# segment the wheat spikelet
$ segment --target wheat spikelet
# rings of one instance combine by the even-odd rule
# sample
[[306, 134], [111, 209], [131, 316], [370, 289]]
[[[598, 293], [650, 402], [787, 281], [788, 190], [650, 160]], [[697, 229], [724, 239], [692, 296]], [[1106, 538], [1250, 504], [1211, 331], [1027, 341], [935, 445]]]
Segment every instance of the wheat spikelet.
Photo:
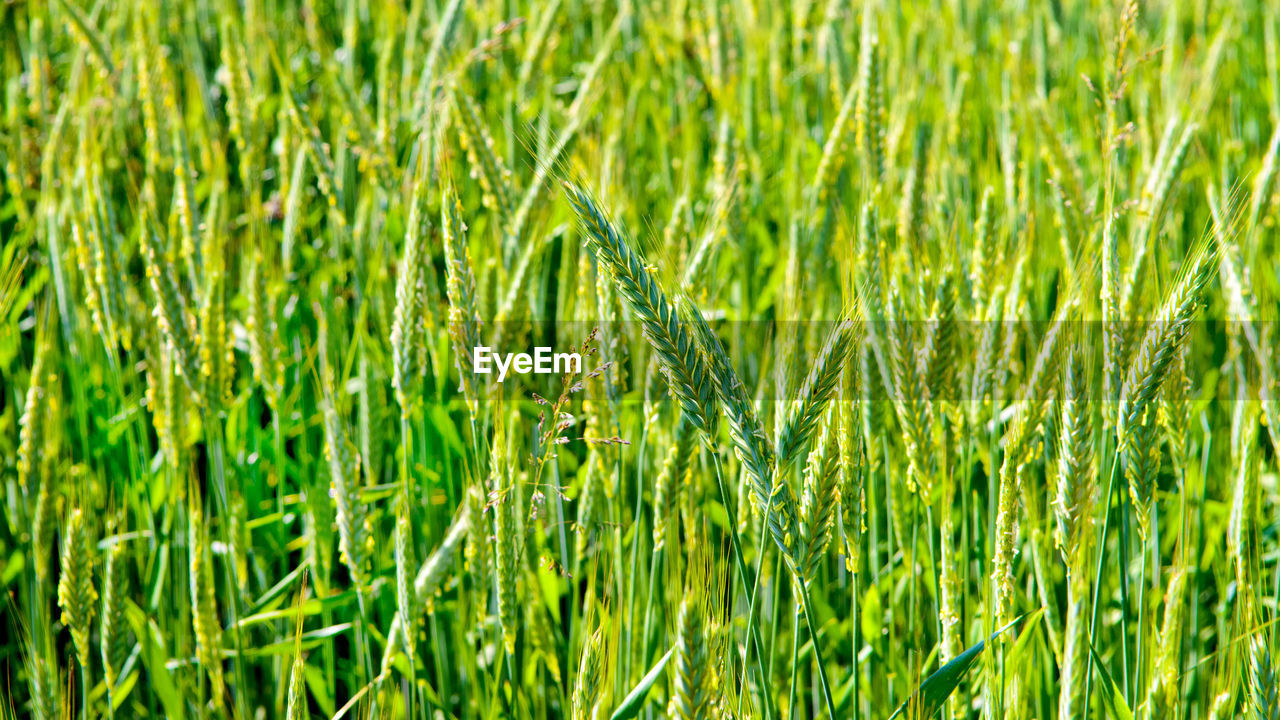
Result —
[[1185, 612], [1185, 596], [1187, 588], [1187, 572], [1185, 567], [1176, 567], [1173, 571], [1165, 591], [1165, 611], [1159, 637], [1158, 651], [1155, 657], [1155, 668], [1148, 694], [1148, 705], [1153, 706], [1153, 716], [1172, 716], [1176, 714], [1182, 692], [1180, 685], [1181, 645]]
[[578, 671], [571, 698], [571, 720], [596, 720], [593, 712], [602, 693], [601, 688], [604, 672], [604, 638], [602, 629], [597, 628], [589, 637], [584, 644], [580, 658]]
[[1024, 282], [1025, 276], [1026, 253], [1020, 250], [1014, 266], [1014, 274], [1006, 286], [999, 313], [1001, 330], [996, 358], [992, 372], [992, 403], [998, 402], [1007, 390], [1016, 361], [1014, 357], [1018, 340], [1017, 321], [1021, 319], [1026, 303]]
[[88, 219], [90, 227], [88, 238], [92, 252], [90, 265], [96, 285], [101, 291], [102, 335], [107, 343], [112, 344], [118, 341], [127, 351], [132, 348], [133, 331], [127, 321], [126, 273], [120, 263], [122, 249], [119, 245], [120, 236], [115, 227], [114, 214], [108, 203], [109, 194], [102, 184], [102, 171], [99, 163], [93, 163], [87, 171], [86, 181], [81, 188], [84, 207], [88, 209]]
[[519, 614], [517, 595], [517, 584], [520, 573], [517, 565], [521, 541], [517, 525], [518, 507], [521, 501], [520, 492], [510, 475], [511, 470], [506, 463], [503, 431], [500, 423], [498, 432], [493, 442], [493, 458], [491, 464], [492, 501], [494, 520], [494, 578], [500, 619], [507, 656], [514, 656]]
[[[1160, 199], [1167, 196], [1167, 192], [1172, 187], [1180, 168], [1181, 160], [1177, 158], [1174, 143], [1178, 135], [1177, 131], [1182, 122], [1180, 116], [1174, 115], [1167, 122], [1154, 159], [1151, 164], [1141, 191], [1141, 213], [1147, 216], [1148, 221], [1163, 204]], [[1189, 126], [1183, 129], [1181, 140], [1187, 140], [1190, 136], [1188, 132], [1193, 126]]]
[[627, 386], [629, 347], [625, 337], [619, 332], [622, 327], [620, 313], [622, 304], [615, 288], [611, 285], [607, 274], [596, 272], [597, 326], [600, 330], [598, 347], [602, 361], [611, 363], [600, 384], [609, 403], [604, 407], [615, 407], [623, 390]]
[[[176, 472], [180, 465], [180, 451], [182, 447], [184, 429], [182, 423], [185, 416], [184, 394], [179, 386], [174, 367], [174, 354], [166, 340], [156, 337], [150, 346], [147, 358], [147, 385], [146, 402], [152, 416], [152, 423], [159, 441], [160, 452], [171, 470]], [[176, 482], [171, 484], [171, 490], [180, 501], [185, 495], [185, 483]]]
[[483, 191], [482, 200], [485, 207], [497, 213], [500, 223], [504, 225], [508, 222], [513, 212], [509, 188], [511, 175], [494, 150], [494, 143], [483, 121], [479, 110], [470, 96], [455, 86], [452, 92], [454, 103], [459, 113], [458, 128], [463, 147], [472, 170], [472, 176], [479, 181]]
[[713, 440], [716, 434], [716, 419], [712, 399], [712, 382], [702, 357], [691, 340], [688, 331], [648, 268], [606, 217], [583, 191], [566, 181], [565, 188], [571, 203], [587, 234], [587, 241], [603, 267], [608, 269], [623, 299], [640, 318], [647, 339], [654, 349], [673, 393], [691, 422]]
[[1043, 422], [1047, 411], [1047, 398], [1053, 394], [1044, 387], [1045, 380], [1057, 375], [1063, 353], [1060, 348], [1065, 342], [1064, 336], [1069, 332], [1069, 324], [1066, 319], [1068, 310], [1075, 304], [1069, 299], [1060, 307], [1042, 339], [1026, 381], [1019, 394], [1017, 404], [1019, 416], [1012, 425], [1003, 441], [1006, 457], [1004, 462], [1019, 465], [1030, 459], [1029, 454], [1035, 447], [1033, 441]]
[[358, 169], [372, 176], [373, 183], [382, 187], [391, 187], [395, 182], [390, 172], [392, 162], [385, 152], [386, 128], [375, 129], [374, 122], [367, 109], [367, 104], [349, 84], [343, 73], [324, 72], [323, 79], [335, 101], [330, 112], [336, 115], [352, 143], [351, 150], [356, 156]]
[[[697, 458], [699, 450], [691, 437], [688, 441], [690, 450], [689, 457], [675, 469], [682, 474], [677, 507], [672, 509], [670, 526], [675, 538], [680, 538], [679, 533], [675, 533], [675, 528], [683, 528], [685, 543], [687, 539], [697, 537], [707, 520], [705, 510], [709, 499], [719, 496], [719, 488], [713, 473], [709, 474], [694, 471], [692, 464]], [[750, 507], [749, 487], [751, 482], [740, 472], [736, 486], [725, 488], [726, 493], [734, 493], [735, 508], [744, 508], [740, 515], [747, 516], [751, 514], [745, 510]], [[738, 517], [738, 524], [740, 545], [745, 543], [743, 534], [745, 522], [744, 517]]]
[[189, 583], [191, 603], [191, 615], [196, 645], [196, 655], [200, 665], [207, 674], [212, 684], [214, 701], [220, 704], [225, 692], [225, 686], [221, 654], [222, 628], [218, 619], [210, 543], [202, 506], [193, 492], [194, 501], [190, 506], [188, 535], [189, 563]]
[[390, 341], [393, 367], [392, 383], [403, 418], [411, 416], [410, 395], [414, 374], [413, 362], [421, 355], [420, 347], [426, 344], [420, 314], [423, 310], [424, 300], [421, 293], [424, 257], [424, 243], [429, 229], [426, 201], [428, 183], [420, 175], [414, 182], [404, 241], [404, 251], [398, 270]]
[[81, 218], [80, 213], [74, 213], [71, 219], [71, 228], [72, 250], [83, 280], [85, 303], [95, 328], [103, 338], [110, 338], [110, 331], [107, 312], [103, 306], [102, 292], [99, 287], [92, 263], [92, 253], [90, 245], [89, 232], [86, 228], [91, 223], [88, 218]]
[[88, 523], [79, 507], [70, 512], [63, 534], [60, 575], [57, 594], [58, 605], [62, 612], [62, 622], [70, 629], [80, 665], [87, 670], [91, 665], [90, 631], [98, 596], [93, 584], [94, 543]]
[[1215, 270], [1215, 256], [1206, 248], [1198, 251], [1167, 298], [1139, 344], [1120, 390], [1120, 399], [1117, 416], [1117, 438], [1122, 449], [1130, 440], [1128, 430], [1138, 424], [1147, 408], [1155, 399], [1190, 329], [1190, 325], [1199, 308], [1200, 294]]
[[866, 503], [868, 464], [862, 415], [867, 405], [859, 397], [859, 388], [855, 386], [859, 373], [851, 368], [845, 371], [838, 401], [837, 436], [840, 483], [840, 505], [847, 569], [855, 575], [859, 570], [862, 536], [866, 530]]
[[979, 214], [974, 226], [973, 255], [970, 270], [971, 298], [975, 307], [982, 308], [992, 297], [990, 293], [992, 284], [996, 279], [996, 265], [998, 253], [993, 237], [992, 220], [992, 210], [994, 190], [989, 186], [984, 189], [980, 204]]
[[902, 319], [901, 302], [896, 286], [890, 294], [890, 305], [893, 318], [887, 323], [886, 332], [889, 350], [889, 360], [893, 381], [891, 401], [903, 430], [909, 468], [907, 487], [914, 492], [918, 490], [927, 502], [932, 497], [933, 477], [928, 461], [930, 457], [930, 404], [931, 390], [914, 351], [908, 344], [906, 321]]
[[1277, 675], [1270, 652], [1265, 642], [1263, 634], [1259, 632], [1250, 640], [1250, 661], [1248, 671], [1248, 682], [1250, 703], [1255, 720], [1277, 720], [1280, 716], [1280, 679]]
[[480, 321], [477, 309], [476, 284], [459, 203], [453, 186], [446, 186], [442, 199], [442, 222], [446, 262], [447, 295], [449, 300], [449, 333], [453, 346], [456, 364], [465, 398], [473, 418], [479, 417], [478, 389], [472, 367], [472, 353], [474, 348], [480, 346]]
[[952, 407], [955, 402], [954, 386], [956, 379], [957, 352], [960, 341], [956, 312], [956, 295], [949, 269], [943, 275], [936, 290], [921, 354], [921, 360], [931, 395], [935, 402], [942, 406], [941, 414], [946, 414], [945, 408]]
[[873, 184], [878, 184], [884, 173], [884, 140], [881, 116], [882, 110], [881, 62], [879, 52], [879, 38], [875, 27], [876, 19], [872, 2], [866, 2], [863, 9], [857, 83], [860, 88], [855, 113], [856, 140], [863, 153], [864, 171], [871, 177]]
[[[146, 143], [145, 153], [146, 169], [148, 176], [156, 174], [163, 161], [163, 135], [160, 131], [156, 101], [158, 95], [153, 82], [153, 70], [150, 56], [152, 48], [158, 48], [159, 44], [152, 41], [147, 32], [147, 25], [144, 21], [145, 8], [137, 7], [133, 26], [135, 46], [142, 49], [136, 56], [137, 65], [135, 75], [138, 86], [138, 96], [140, 100], [143, 129]], [[152, 18], [151, 26], [156, 24]]]
[[[302, 632], [304, 617], [300, 611], [295, 622], [294, 637], [294, 647], [290, 667], [285, 714], [286, 720], [300, 720], [310, 717], [305, 692], [305, 665], [302, 653]], [[304, 574], [303, 583], [297, 599], [299, 611], [306, 596], [306, 578]]]
[[[754, 484], [749, 472], [738, 473], [738, 481], [735, 493], [735, 507], [751, 509], [738, 514], [738, 531], [741, 546], [752, 546], [758, 543], [764, 518], [755, 513], [755, 503]], [[685, 535], [689, 537], [696, 537], [700, 522], [696, 515], [697, 511], [695, 501], [689, 496], [693, 493], [685, 493], [684, 521]]]
[[258, 161], [257, 156], [259, 145], [259, 126], [257, 122], [257, 111], [260, 105], [260, 96], [253, 93], [253, 82], [250, 76], [243, 35], [238, 24], [225, 15], [219, 25], [220, 35], [220, 53], [223, 66], [226, 70], [226, 81], [220, 84], [226, 89], [228, 130], [240, 156], [239, 167], [242, 185], [253, 187], [253, 171]]
[[677, 623], [677, 639], [675, 647], [675, 685], [671, 700], [670, 714], [682, 720], [707, 720], [712, 717], [712, 690], [711, 667], [705, 633], [703, 609], [686, 597], [681, 601]]
[[1259, 522], [1258, 518], [1261, 468], [1257, 439], [1258, 431], [1255, 415], [1237, 408], [1235, 423], [1245, 423], [1232, 458], [1238, 468], [1233, 492], [1226, 539], [1226, 557], [1232, 566], [1236, 590], [1237, 613], [1243, 618], [1257, 618], [1259, 613], [1260, 553]]
[[[442, 583], [471, 527], [478, 521], [467, 504], [463, 504], [456, 514], [444, 538], [434, 552], [423, 562], [413, 580], [411, 607], [416, 614], [430, 607], [437, 591]], [[408, 631], [404, 626], [402, 617], [397, 612], [386, 634], [387, 642], [382, 659], [379, 681], [389, 675], [394, 660], [402, 648], [402, 643]], [[417, 617], [413, 617], [410, 628], [416, 625]]]
[[814, 578], [831, 538], [833, 525], [838, 512], [840, 484], [840, 458], [833, 436], [838, 430], [834, 409], [828, 408], [822, 421], [820, 432], [813, 448], [809, 455], [804, 472], [804, 488], [800, 508], [800, 524], [803, 540], [798, 565], [799, 575], [807, 582]]
[[902, 187], [898, 218], [898, 238], [900, 243], [906, 244], [920, 241], [924, 214], [924, 188], [927, 176], [928, 151], [931, 135], [931, 127], [926, 123], [917, 128], [913, 152], [913, 160]]
[[178, 285], [176, 271], [167, 257], [161, 241], [148, 217], [144, 206], [143, 216], [139, 223], [143, 253], [146, 263], [148, 277], [157, 301], [155, 313], [162, 334], [175, 354], [176, 369], [192, 392], [199, 394], [199, 369], [196, 346], [186, 304]]
[[225, 274], [223, 261], [219, 252], [213, 252], [205, 263], [206, 283], [199, 315], [197, 342], [203, 388], [202, 397], [215, 408], [219, 407], [230, 398], [231, 368], [233, 364], [232, 346], [228, 339], [225, 306]]
[[1128, 430], [1128, 440], [1122, 453], [1125, 468], [1125, 475], [1134, 509], [1140, 535], [1145, 539], [1150, 531], [1150, 519], [1151, 505], [1155, 501], [1156, 481], [1160, 466], [1161, 454], [1158, 427], [1152, 412], [1148, 412], [1146, 416]]
[[799, 550], [798, 517], [794, 494], [785, 483], [774, 484], [773, 454], [756, 411], [718, 338], [693, 303], [681, 303], [700, 350], [710, 366], [716, 393], [729, 424], [729, 432], [736, 456], [746, 469], [750, 480], [753, 509], [758, 517], [767, 518], [770, 534], [791, 563]]
[[326, 392], [329, 396], [323, 407], [324, 431], [331, 484], [330, 491], [336, 509], [340, 556], [350, 573], [353, 585], [360, 589], [365, 581], [366, 547], [369, 541], [365, 505], [360, 498], [360, 472], [361, 464], [356, 449], [349, 439], [330, 393]]
[[[865, 309], [865, 316], [872, 321], [882, 321], [886, 317], [883, 292], [882, 247], [879, 231], [878, 211], [875, 205], [869, 202], [863, 206], [859, 222], [859, 266], [863, 267], [863, 280], [866, 290], [862, 298], [862, 305]], [[874, 336], [876, 332], [876, 325], [872, 324], [869, 334]]]
[[1244, 566], [1244, 561], [1251, 539], [1257, 511], [1258, 477], [1256, 438], [1257, 430], [1251, 426], [1241, 437], [1233, 457], [1236, 467], [1236, 479], [1234, 484], [1227, 536], [1227, 554], [1229, 559], [1238, 560], [1238, 565]]
[[729, 424], [729, 432], [736, 454], [764, 492], [763, 497], [770, 495], [772, 466], [774, 455], [754, 405], [721, 342], [693, 302], [681, 302], [680, 307], [685, 316], [701, 355], [706, 360], [716, 393]]
[[47, 325], [37, 334], [33, 359], [30, 368], [30, 383], [26, 392], [22, 413], [19, 422], [19, 438], [16, 467], [19, 486], [24, 493], [29, 492], [37, 474], [39, 461], [38, 448], [41, 444], [48, 418], [49, 398], [46, 397], [48, 380], [47, 362], [52, 343]]
[[242, 494], [236, 493], [229, 498], [227, 512], [225, 516], [227, 522], [226, 539], [226, 560], [231, 569], [232, 577], [237, 590], [243, 593], [248, 591], [250, 577], [249, 570], [249, 552], [251, 545], [248, 516], [245, 498]]
[[123, 560], [125, 553], [123, 544], [117, 541], [108, 549], [104, 573], [102, 607], [102, 617], [100, 631], [100, 650], [106, 684], [109, 689], [114, 689], [131, 648], [128, 625], [124, 615], [126, 598], [130, 595], [127, 572]]
[[[948, 472], [941, 477], [940, 503], [941, 507], [939, 567], [939, 621], [941, 629], [940, 658], [944, 663], [956, 658], [963, 650], [961, 619], [962, 602], [961, 579], [957, 571], [958, 567], [953, 516], [949, 509], [954, 505], [955, 481]], [[953, 710], [952, 717], [956, 717], [958, 713]]]
[[780, 465], [788, 461], [807, 441], [816, 428], [830, 400], [835, 395], [848, 353], [854, 342], [857, 327], [851, 319], [839, 323], [829, 335], [791, 404], [790, 411], [778, 435], [777, 450], [777, 461]]
[[330, 475], [329, 495], [333, 500], [336, 513], [340, 558], [349, 571], [352, 584], [360, 592], [364, 585], [367, 548], [371, 538], [368, 528], [366, 506], [360, 497], [362, 463], [356, 448], [349, 438], [344, 422], [338, 413], [334, 392], [335, 382], [328, 361], [328, 325], [323, 313], [318, 307], [316, 314], [319, 327], [318, 350], [323, 399], [321, 410], [325, 443], [325, 453]]
[[263, 390], [269, 404], [276, 408], [283, 393], [283, 367], [280, 361], [276, 325], [270, 299], [265, 288], [264, 267], [265, 260], [261, 251], [256, 251], [252, 259], [246, 284], [248, 292], [248, 310], [246, 326], [250, 360], [255, 379]]
[[[589, 419], [590, 429], [601, 434], [594, 437], [609, 437], [611, 428], [616, 431], [615, 418], [610, 417], [611, 409], [615, 408], [622, 390], [626, 385], [626, 361], [628, 353], [625, 338], [619, 336], [619, 298], [606, 273], [595, 273], [595, 317], [599, 340], [597, 347], [602, 363], [609, 363], [608, 370], [597, 383], [589, 383], [584, 404], [584, 412], [589, 401], [593, 406]], [[606, 495], [612, 498], [614, 489], [612, 484], [606, 484]], [[604, 456], [610, 454], [609, 445], [597, 449]]]
[[654, 485], [653, 498], [654, 515], [653, 540], [655, 550], [664, 547], [668, 531], [677, 527], [682, 494], [696, 449], [694, 442], [696, 438], [689, 423], [680, 420], [677, 426], [672, 443]]
[[1071, 352], [1065, 364], [1062, 383], [1062, 415], [1059, 430], [1060, 441], [1057, 486], [1053, 504], [1058, 530], [1058, 544], [1068, 568], [1068, 574], [1077, 572], [1079, 559], [1090, 538], [1089, 526], [1095, 492], [1092, 483], [1092, 435], [1086, 403], [1087, 381], [1079, 352]]
[[504, 644], [508, 655], [514, 655], [516, 638], [518, 627], [518, 609], [517, 590], [518, 576], [516, 572], [517, 540], [513, 505], [516, 498], [512, 495], [495, 502], [494, 509], [494, 542], [496, 549], [494, 554], [495, 562], [494, 574], [498, 600], [499, 618], [503, 631]]
[[94, 22], [80, 7], [70, 2], [63, 2], [58, 4], [62, 11], [66, 12], [69, 21], [67, 28], [79, 44], [85, 47], [89, 51], [86, 55], [99, 65], [100, 77], [105, 79], [116, 74], [115, 64], [112, 58], [112, 50], [107, 41], [97, 29]]
[[415, 607], [420, 607], [428, 601], [439, 586], [462, 541], [466, 536], [471, 523], [475, 522], [469, 511], [464, 508], [457, 513], [446, 535], [435, 552], [423, 564], [414, 580], [414, 589]]
[[[200, 221], [195, 203], [193, 185], [195, 178], [195, 172], [191, 165], [186, 135], [181, 123], [176, 122], [171, 125], [175, 180], [173, 199], [180, 232], [179, 257], [185, 262], [193, 287], [198, 290], [200, 281], [205, 278], [202, 245], [197, 235]], [[175, 102], [172, 97], [165, 97], [166, 110], [176, 111]]]
[[[992, 578], [995, 584], [995, 600], [993, 612], [998, 624], [1004, 624], [1011, 618], [1014, 589], [1013, 562], [1017, 547], [1019, 494], [1024, 468], [1022, 464], [1012, 462], [1007, 453], [999, 474], [995, 545], [995, 555], [993, 559]], [[1026, 417], [1020, 417], [1015, 422], [1015, 427], [1026, 425]], [[1020, 432], [1015, 429], [1010, 432]]]
[[415, 564], [412, 540], [412, 529], [408, 496], [403, 492], [396, 504], [394, 542], [395, 582], [397, 614], [405, 633], [404, 641], [407, 648], [412, 645], [412, 631], [415, 615], [411, 568]]
[[1262, 408], [1266, 417], [1268, 433], [1274, 448], [1280, 448], [1280, 410], [1274, 398], [1274, 378], [1270, 354], [1264, 350], [1262, 339], [1252, 320], [1257, 315], [1246, 267], [1238, 261], [1235, 244], [1224, 230], [1226, 224], [1221, 207], [1210, 193], [1210, 208], [1214, 218], [1217, 235], [1222, 251], [1220, 255], [1220, 276], [1228, 304], [1254, 354], [1259, 375], [1258, 388]]
[[58, 692], [58, 674], [56, 661], [51, 659], [43, 661], [36, 659], [30, 663], [28, 675], [31, 689], [32, 706], [36, 720], [61, 720], [65, 717], [60, 711], [60, 706]]

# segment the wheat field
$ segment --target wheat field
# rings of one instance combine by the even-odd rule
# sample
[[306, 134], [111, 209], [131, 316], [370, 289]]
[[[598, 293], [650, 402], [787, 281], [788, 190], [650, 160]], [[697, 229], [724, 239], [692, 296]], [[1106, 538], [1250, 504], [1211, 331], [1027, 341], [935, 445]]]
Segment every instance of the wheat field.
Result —
[[1280, 394], [1276, 323], [1280, 297], [1280, 7], [1267, 0], [906, 0], [172, 0], [10, 0], [0, 3], [0, 588], [0, 718], [860, 719], [1280, 720]]

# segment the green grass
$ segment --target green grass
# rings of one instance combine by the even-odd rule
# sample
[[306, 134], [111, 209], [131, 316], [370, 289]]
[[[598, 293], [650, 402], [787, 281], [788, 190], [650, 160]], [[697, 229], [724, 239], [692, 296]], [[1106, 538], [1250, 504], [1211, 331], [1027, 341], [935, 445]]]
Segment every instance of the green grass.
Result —
[[[0, 2], [0, 588], [0, 718], [658, 718], [1275, 718], [1280, 592], [1280, 391], [1275, 313], [1280, 296], [1280, 11], [1260, 0], [1103, 3], [748, 2], [216, 0], [152, 3]], [[562, 375], [474, 373], [471, 347], [581, 353], [584, 366]]]

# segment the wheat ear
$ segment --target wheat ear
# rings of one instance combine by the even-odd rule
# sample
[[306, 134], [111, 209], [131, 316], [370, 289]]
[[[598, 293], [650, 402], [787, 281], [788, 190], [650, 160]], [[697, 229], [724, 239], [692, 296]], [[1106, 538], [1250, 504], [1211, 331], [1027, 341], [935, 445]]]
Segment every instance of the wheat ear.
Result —
[[595, 253], [602, 267], [608, 269], [622, 297], [641, 320], [647, 339], [657, 355], [672, 390], [689, 420], [710, 438], [715, 438], [718, 416], [714, 411], [712, 382], [703, 359], [692, 340], [688, 331], [647, 266], [631, 248], [628, 240], [620, 233], [589, 196], [571, 183], [565, 182], [566, 193], [587, 234], [587, 243]]
[[1202, 247], [1195, 253], [1139, 344], [1121, 389], [1116, 422], [1119, 445], [1124, 448], [1131, 440], [1129, 429], [1136, 426], [1149, 406], [1153, 402], [1190, 330], [1191, 324], [1199, 309], [1201, 292], [1215, 272], [1216, 256], [1208, 247]]
[[843, 320], [833, 329], [822, 347], [791, 405], [790, 411], [778, 435], [777, 450], [777, 461], [780, 465], [788, 461], [807, 441], [817, 427], [831, 399], [835, 396], [848, 354], [856, 335], [856, 324], [851, 320]]
[[91, 666], [91, 656], [90, 635], [95, 606], [98, 596], [93, 584], [93, 561], [95, 554], [91, 531], [81, 509], [76, 507], [69, 515], [62, 542], [61, 571], [58, 586], [58, 605], [62, 612], [62, 622], [70, 629], [80, 665], [86, 672]]
[[840, 458], [835, 437], [839, 430], [834, 408], [828, 408], [823, 419], [818, 437], [808, 458], [804, 472], [804, 487], [800, 509], [800, 522], [803, 538], [803, 549], [799, 563], [800, 574], [808, 580], [815, 577], [823, 555], [829, 545], [839, 507], [840, 475]]
[[[444, 579], [475, 519], [470, 505], [464, 503], [455, 516], [444, 538], [436, 549], [420, 567], [413, 580], [411, 606], [415, 614], [430, 606], [436, 593]], [[401, 615], [397, 612], [387, 633], [387, 644], [384, 650], [379, 677], [379, 682], [390, 674], [393, 661], [403, 648], [402, 643], [406, 634]], [[412, 623], [417, 623], [417, 616], [411, 618]]]
[[466, 229], [455, 190], [450, 184], [444, 189], [442, 201], [442, 220], [446, 266], [447, 294], [449, 302], [449, 334], [452, 342], [464, 396], [473, 419], [479, 417], [479, 391], [472, 368], [472, 353], [480, 344], [480, 320], [477, 308], [476, 283], [466, 236]]
[[102, 616], [100, 631], [100, 649], [106, 685], [112, 695], [131, 648], [128, 625], [125, 616], [125, 602], [129, 594], [128, 576], [124, 561], [126, 547], [118, 539], [107, 552], [103, 585]]
[[1253, 715], [1256, 720], [1280, 720], [1280, 679], [1277, 675], [1270, 651], [1266, 644], [1263, 633], [1257, 633], [1250, 642], [1250, 664], [1248, 670], [1249, 693]]
[[144, 206], [144, 211], [139, 223], [143, 253], [146, 263], [146, 271], [157, 300], [156, 314], [161, 332], [173, 350], [177, 361], [176, 368], [189, 388], [198, 395], [200, 391], [197, 351], [186, 303], [177, 284], [177, 272], [169, 260]]
[[670, 712], [671, 716], [685, 720], [707, 720], [712, 717], [711, 664], [706, 639], [703, 612], [698, 603], [686, 598], [681, 601], [677, 623], [677, 635], [675, 661], [675, 687], [672, 694]]
[[593, 711], [596, 707], [601, 692], [600, 688], [604, 679], [604, 638], [602, 629], [597, 628], [585, 642], [579, 662], [579, 667], [571, 698], [571, 720], [594, 720]]

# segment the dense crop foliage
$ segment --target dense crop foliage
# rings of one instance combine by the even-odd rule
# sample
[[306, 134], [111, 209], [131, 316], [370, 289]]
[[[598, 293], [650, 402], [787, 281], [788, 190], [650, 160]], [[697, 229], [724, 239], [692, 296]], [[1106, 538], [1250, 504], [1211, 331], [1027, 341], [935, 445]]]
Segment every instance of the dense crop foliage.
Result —
[[[13, 0], [0, 3], [0, 588], [0, 714], [20, 717], [757, 718], [1279, 718], [1280, 366], [1276, 357], [1280, 12], [1267, 0], [1120, 2], [647, 1]], [[582, 357], [548, 374], [482, 372], [493, 360], [541, 347]]]

